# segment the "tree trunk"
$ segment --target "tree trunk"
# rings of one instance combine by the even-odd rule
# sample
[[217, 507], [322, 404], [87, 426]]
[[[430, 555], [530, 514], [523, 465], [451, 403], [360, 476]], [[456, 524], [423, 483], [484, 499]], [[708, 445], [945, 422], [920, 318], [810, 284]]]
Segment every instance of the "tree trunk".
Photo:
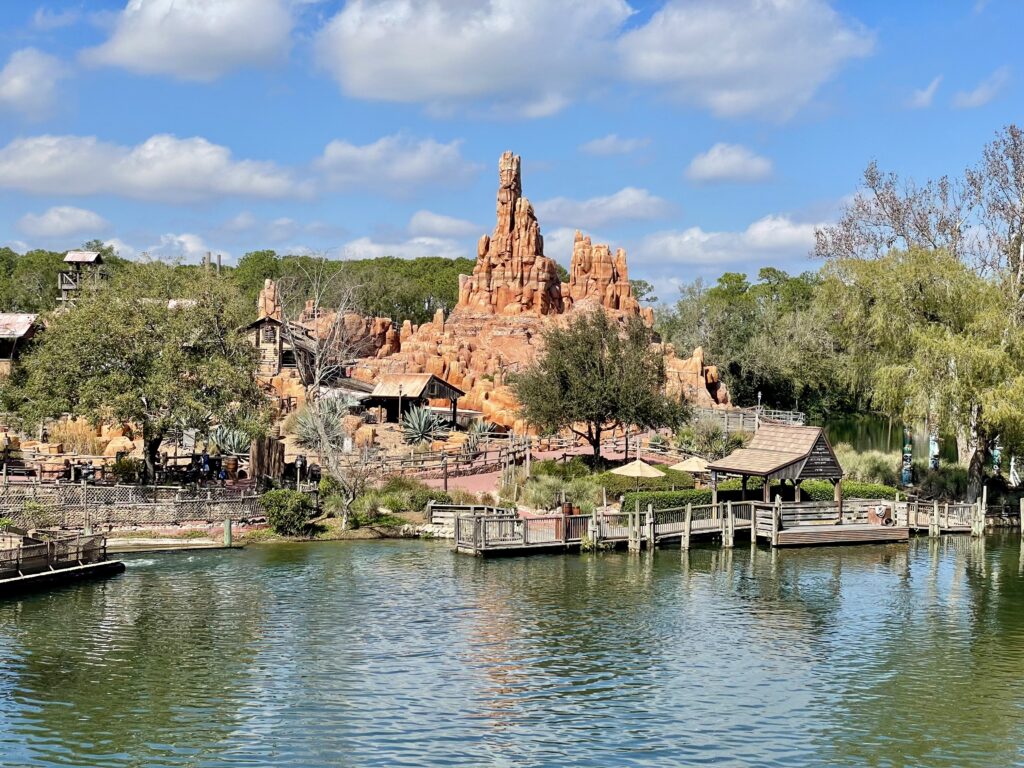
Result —
[[596, 427], [590, 434], [589, 441], [593, 450], [594, 459], [598, 461], [601, 457], [601, 436], [602, 432], [600, 427]]
[[980, 406], [975, 404], [970, 407], [969, 423], [958, 430], [957, 437], [958, 462], [967, 468], [968, 472], [967, 492], [967, 502], [972, 503], [981, 495], [985, 457], [987, 450], [987, 441], [979, 432]]
[[163, 434], [153, 435], [144, 429], [144, 435], [143, 439], [144, 449], [145, 477], [147, 481], [155, 481], [156, 475], [156, 468], [159, 451], [163, 438]]

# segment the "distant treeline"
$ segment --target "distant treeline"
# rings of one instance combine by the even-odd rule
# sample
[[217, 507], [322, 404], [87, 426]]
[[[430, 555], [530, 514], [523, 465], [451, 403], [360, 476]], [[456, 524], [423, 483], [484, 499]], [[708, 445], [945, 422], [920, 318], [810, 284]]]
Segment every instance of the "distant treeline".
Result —
[[[224, 266], [223, 271], [253, 308], [266, 278], [283, 282], [286, 296], [297, 303], [305, 300], [304, 285], [312, 271], [325, 267], [336, 279], [325, 281], [346, 293], [344, 304], [364, 314], [421, 323], [432, 318], [437, 309], [452, 310], [458, 299], [458, 274], [471, 274], [474, 264], [473, 260], [432, 257], [409, 259], [386, 257], [357, 260], [320, 262], [316, 257], [280, 255], [269, 249], [244, 254], [236, 266]], [[0, 249], [0, 311], [40, 313], [55, 309], [58, 297], [57, 276], [66, 266], [63, 261], [65, 253], [38, 249], [21, 254], [5, 247]], [[130, 267], [133, 262], [120, 258], [112, 247], [95, 240], [82, 244], [81, 249], [101, 251], [104, 261], [104, 271], [113, 276]], [[186, 274], [202, 268], [199, 264], [175, 266], [176, 271]]]

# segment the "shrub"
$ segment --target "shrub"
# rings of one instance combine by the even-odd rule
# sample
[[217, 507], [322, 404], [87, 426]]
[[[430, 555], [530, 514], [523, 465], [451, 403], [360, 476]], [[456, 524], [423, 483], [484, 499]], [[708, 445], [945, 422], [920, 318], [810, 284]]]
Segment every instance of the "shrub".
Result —
[[690, 489], [676, 491], [646, 491], [626, 493], [622, 508], [624, 512], [633, 511], [638, 503], [641, 511], [646, 510], [648, 505], [652, 505], [654, 510], [666, 509], [684, 506], [688, 503], [696, 505], [712, 503], [712, 493], [710, 489]]
[[835, 447], [836, 456], [848, 479], [862, 482], [894, 485], [898, 484], [901, 465], [901, 455], [897, 453], [887, 453], [875, 450], [863, 451], [856, 451], [850, 445], [843, 443]]
[[341, 486], [335, 478], [329, 475], [323, 475], [318, 485], [318, 494], [323, 499], [327, 499], [331, 497], [340, 495], [342, 490]]
[[267, 515], [268, 524], [277, 533], [283, 535], [298, 535], [302, 533], [308, 528], [313, 510], [313, 505], [308, 495], [300, 492], [284, 489], [265, 492], [261, 498], [261, 502]]
[[5, 532], [14, 525], [14, 521], [8, 517], [0, 517], [0, 532]]
[[423, 512], [430, 501], [436, 504], [452, 504], [452, 497], [447, 493], [437, 489], [426, 488], [410, 492], [408, 498], [408, 508], [410, 511]]
[[[689, 473], [676, 471], [665, 468], [660, 468], [665, 476], [653, 478], [640, 478], [639, 489], [647, 491], [681, 489], [692, 489], [694, 485], [693, 477]], [[604, 472], [594, 476], [598, 486], [606, 489], [609, 497], [617, 497], [624, 493], [637, 491], [637, 479], [625, 477], [608, 472]]]
[[406, 412], [402, 418], [402, 432], [404, 441], [408, 444], [417, 445], [427, 443], [439, 438], [447, 433], [439, 417], [426, 407], [418, 406]]
[[555, 477], [565, 480], [591, 475], [591, 469], [582, 456], [576, 456], [565, 462], [550, 459], [534, 462], [531, 467], [531, 475], [536, 477], [543, 476]]
[[122, 483], [127, 483], [136, 482], [142, 474], [144, 466], [143, 460], [125, 457], [115, 461], [110, 470], [116, 481]]

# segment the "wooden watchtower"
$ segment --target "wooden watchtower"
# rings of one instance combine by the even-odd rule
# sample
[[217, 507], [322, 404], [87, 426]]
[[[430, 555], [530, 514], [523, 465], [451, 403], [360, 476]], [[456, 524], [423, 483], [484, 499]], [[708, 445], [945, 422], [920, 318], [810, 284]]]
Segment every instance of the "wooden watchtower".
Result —
[[64, 262], [68, 267], [58, 273], [58, 288], [60, 292], [59, 300], [63, 306], [69, 306], [75, 299], [83, 287], [100, 279], [103, 275], [101, 268], [103, 261], [101, 254], [96, 251], [69, 251], [64, 258]]

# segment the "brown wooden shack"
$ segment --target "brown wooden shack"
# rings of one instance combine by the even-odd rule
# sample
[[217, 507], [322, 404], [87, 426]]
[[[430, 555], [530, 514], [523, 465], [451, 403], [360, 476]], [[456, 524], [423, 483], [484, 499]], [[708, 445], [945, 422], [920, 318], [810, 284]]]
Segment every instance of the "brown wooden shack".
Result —
[[383, 409], [386, 415], [384, 420], [388, 422], [399, 422], [403, 414], [414, 407], [427, 405], [430, 400], [446, 399], [450, 404], [452, 424], [456, 422], [458, 399], [466, 393], [433, 374], [422, 374], [385, 374], [380, 378], [364, 404], [367, 408], [378, 407]]
[[34, 335], [39, 327], [37, 323], [38, 315], [25, 313], [0, 313], [0, 379], [10, 375], [16, 358], [21, 349]]
[[807, 479], [828, 479], [835, 487], [834, 499], [841, 508], [842, 498], [840, 482], [843, 476], [843, 471], [821, 427], [763, 424], [757, 431], [748, 446], [737, 450], [723, 458], [709, 463], [708, 469], [711, 473], [714, 502], [717, 503], [717, 476], [724, 474], [740, 476], [745, 494], [748, 477], [758, 477], [764, 480], [763, 500], [769, 503], [771, 483], [789, 481], [794, 487], [794, 499], [800, 501], [800, 484]]

